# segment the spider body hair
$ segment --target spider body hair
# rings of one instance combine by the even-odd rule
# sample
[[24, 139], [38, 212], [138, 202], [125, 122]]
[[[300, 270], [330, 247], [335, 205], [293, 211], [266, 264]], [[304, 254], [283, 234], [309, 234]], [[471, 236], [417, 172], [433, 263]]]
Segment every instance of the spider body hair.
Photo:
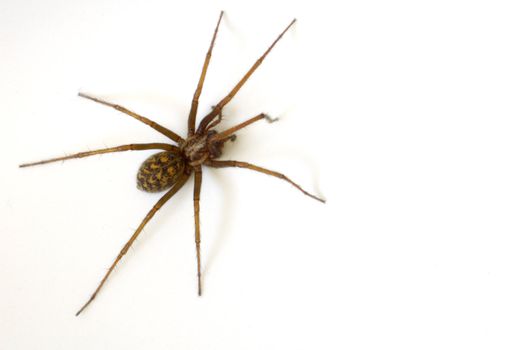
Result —
[[215, 137], [218, 133], [214, 130], [206, 130], [202, 132], [197, 132], [186, 139], [181, 146], [181, 150], [184, 156], [184, 159], [193, 167], [201, 165], [207, 161], [219, 158], [222, 154], [224, 143], [228, 140], [220, 139], [216, 139]]

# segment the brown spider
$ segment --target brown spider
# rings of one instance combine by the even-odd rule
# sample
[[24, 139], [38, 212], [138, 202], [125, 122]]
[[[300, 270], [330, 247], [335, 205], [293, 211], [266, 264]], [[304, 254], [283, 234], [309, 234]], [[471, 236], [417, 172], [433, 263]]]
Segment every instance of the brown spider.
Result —
[[226, 130], [219, 132], [213, 129], [222, 121], [222, 108], [231, 100], [262, 62], [267, 55], [290, 27], [294, 24], [295, 19], [292, 21], [228, 94], [207, 114], [196, 129], [195, 124], [199, 100], [217, 33], [224, 12], [221, 11], [202, 69], [200, 78], [192, 100], [191, 108], [188, 119], [188, 133], [186, 139], [168, 129], [145, 117], [139, 115], [121, 106], [81, 93], [79, 96], [113, 108], [130, 116], [146, 124], [175, 142], [177, 144], [157, 143], [131, 144], [79, 153], [63, 157], [54, 158], [31, 163], [21, 164], [20, 167], [26, 167], [70, 159], [79, 158], [100, 154], [133, 150], [144, 150], [159, 149], [163, 151], [147, 158], [141, 165], [137, 174], [137, 185], [140, 190], [151, 192], [160, 192], [169, 189], [153, 207], [142, 221], [131, 237], [123, 247], [91, 296], [76, 314], [77, 316], [93, 301], [121, 258], [126, 254], [145, 226], [155, 214], [187, 181], [194, 172], [194, 201], [195, 239], [197, 259], [198, 294], [201, 295], [200, 227], [199, 217], [200, 194], [202, 179], [202, 165], [216, 168], [227, 167], [236, 167], [249, 169], [279, 178], [290, 183], [306, 195], [321, 202], [325, 200], [311, 194], [304, 190], [298, 185], [283, 174], [248, 163], [232, 160], [216, 160], [221, 156], [223, 147], [226, 142], [235, 138], [235, 132], [263, 118], [270, 122], [275, 120], [262, 113]]

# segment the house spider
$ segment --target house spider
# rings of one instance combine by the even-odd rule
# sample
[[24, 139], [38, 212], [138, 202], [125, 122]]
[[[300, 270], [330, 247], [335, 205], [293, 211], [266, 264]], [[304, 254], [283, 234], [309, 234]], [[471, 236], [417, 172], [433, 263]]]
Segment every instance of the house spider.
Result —
[[145, 226], [162, 206], [183, 186], [193, 173], [194, 177], [194, 204], [195, 238], [197, 266], [198, 295], [201, 295], [200, 225], [199, 221], [200, 203], [200, 195], [202, 179], [202, 166], [207, 166], [215, 168], [234, 167], [249, 169], [285, 180], [306, 195], [321, 202], [326, 201], [306, 191], [283, 174], [245, 162], [230, 160], [218, 160], [222, 153], [223, 146], [227, 141], [235, 139], [235, 132], [251, 124], [263, 119], [269, 122], [276, 121], [263, 113], [257, 115], [237, 125], [222, 131], [215, 130], [222, 120], [222, 109], [235, 95], [259, 66], [275, 45], [295, 22], [295, 18], [290, 23], [234, 87], [202, 120], [196, 130], [196, 117], [199, 100], [220, 23], [223, 16], [223, 11], [221, 11], [202, 69], [198, 84], [193, 97], [188, 118], [188, 132], [185, 138], [149, 119], [120, 106], [80, 92], [79, 96], [113, 108], [130, 116], [144, 123], [172, 140], [176, 144], [160, 143], [153, 143], [131, 144], [78, 153], [63, 157], [54, 158], [20, 165], [20, 167], [27, 167], [65, 160], [115, 152], [158, 149], [163, 151], [152, 155], [143, 162], [137, 174], [137, 187], [141, 190], [148, 192], [159, 192], [168, 190], [158, 201], [148, 213], [130, 238], [123, 247], [89, 299], [77, 312], [77, 316], [93, 301], [122, 257], [126, 254]]

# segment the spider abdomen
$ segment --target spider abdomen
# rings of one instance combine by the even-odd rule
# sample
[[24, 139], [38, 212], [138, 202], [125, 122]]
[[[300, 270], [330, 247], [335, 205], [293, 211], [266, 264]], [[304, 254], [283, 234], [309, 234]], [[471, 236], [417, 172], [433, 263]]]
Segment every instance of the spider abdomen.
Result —
[[184, 160], [181, 154], [177, 152], [164, 151], [164, 152], [157, 153], [147, 158], [141, 165], [137, 174], [137, 185], [138, 189], [148, 192], [158, 192], [163, 191], [173, 186], [184, 172], [185, 164]]

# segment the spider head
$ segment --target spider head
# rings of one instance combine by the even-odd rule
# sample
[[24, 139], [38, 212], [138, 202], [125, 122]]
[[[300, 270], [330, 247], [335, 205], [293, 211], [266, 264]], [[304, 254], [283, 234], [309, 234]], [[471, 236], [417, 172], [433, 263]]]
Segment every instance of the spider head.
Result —
[[201, 134], [196, 134], [188, 138], [181, 148], [182, 149], [182, 153], [188, 162], [192, 166], [203, 164], [206, 160], [219, 158], [222, 154], [223, 148], [226, 141], [236, 139], [233, 137], [226, 139], [217, 139], [213, 137], [218, 132], [214, 130], [208, 130]]

